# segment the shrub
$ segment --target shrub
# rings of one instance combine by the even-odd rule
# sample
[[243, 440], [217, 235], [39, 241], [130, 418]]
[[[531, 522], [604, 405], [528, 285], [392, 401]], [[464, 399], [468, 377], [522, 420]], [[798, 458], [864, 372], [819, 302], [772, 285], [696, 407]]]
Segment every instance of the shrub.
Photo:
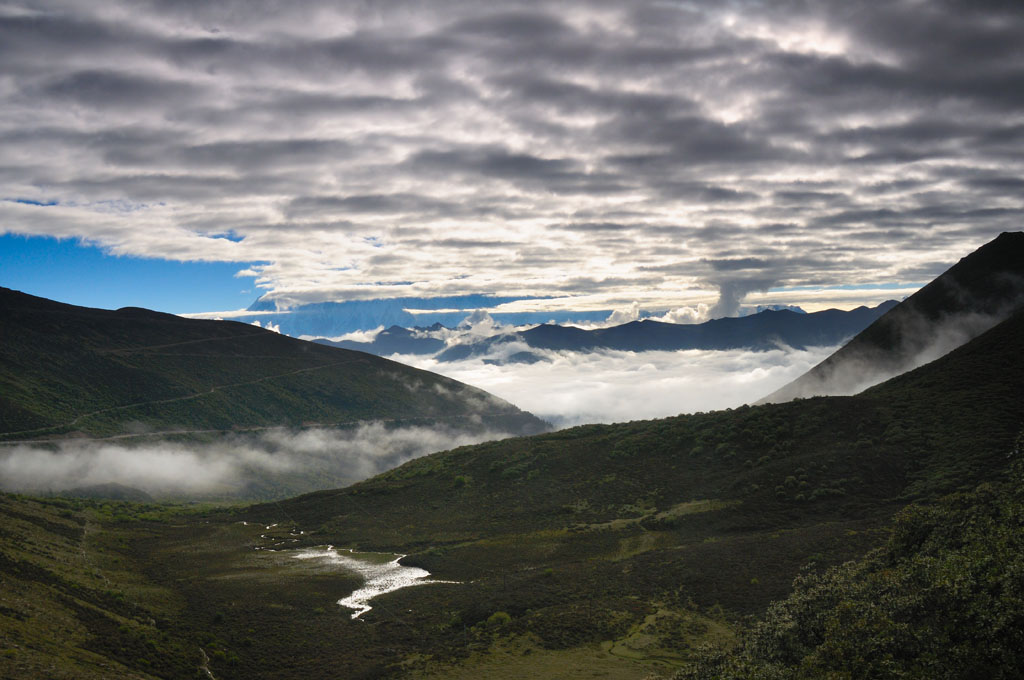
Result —
[[507, 612], [501, 611], [497, 611], [490, 615], [487, 620], [488, 627], [497, 628], [506, 625], [511, 622], [512, 618]]

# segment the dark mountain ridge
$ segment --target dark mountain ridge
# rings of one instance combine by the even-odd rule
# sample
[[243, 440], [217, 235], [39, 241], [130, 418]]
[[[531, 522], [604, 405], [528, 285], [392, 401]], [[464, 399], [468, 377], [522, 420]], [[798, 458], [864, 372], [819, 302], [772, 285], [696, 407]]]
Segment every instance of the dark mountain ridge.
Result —
[[6, 289], [0, 291], [0, 438], [19, 439], [76, 432], [99, 435], [175, 430], [226, 430], [255, 427], [347, 424], [364, 420], [425, 423], [440, 422], [469, 429], [483, 427], [514, 433], [537, 432], [546, 428], [542, 421], [487, 393], [459, 382], [368, 354], [318, 345], [238, 322], [193, 320], [137, 308], [110, 311], [68, 305]]
[[832, 355], [796, 380], [764, 398], [761, 402], [778, 402], [800, 397], [850, 394], [934, 359], [992, 327], [1024, 305], [1024, 232], [1005, 232], [958, 262], [932, 282], [887, 312]]

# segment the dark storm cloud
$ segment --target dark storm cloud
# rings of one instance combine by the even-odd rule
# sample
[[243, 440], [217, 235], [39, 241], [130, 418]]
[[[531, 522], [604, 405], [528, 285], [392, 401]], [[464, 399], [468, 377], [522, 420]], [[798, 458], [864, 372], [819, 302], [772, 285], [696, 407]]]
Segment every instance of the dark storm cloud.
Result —
[[291, 93], [287, 91], [265, 92], [260, 99], [265, 99], [261, 105], [261, 109], [284, 115], [310, 117], [338, 114], [363, 114], [372, 113], [377, 115], [402, 111], [412, 107], [424, 105], [423, 101], [414, 98], [404, 99], [375, 95], [349, 96], [326, 94]]
[[[122, 254], [261, 262], [257, 285], [285, 303], [352, 297], [386, 296], [473, 293], [543, 296], [552, 290], [627, 302], [654, 293], [665, 307], [718, 300], [718, 311], [733, 310], [745, 294], [772, 286], [888, 283], [936, 271], [1004, 229], [1019, 229], [1024, 208], [1024, 4], [938, 1], [635, 2], [569, 1], [555, 7], [536, 2], [338, 3], [299, 1], [150, 2], [41, 0], [0, 7], [0, 199], [0, 215], [5, 231], [84, 237]], [[211, 236], [230, 230], [244, 239], [234, 244]]]
[[113, 106], [121, 108], [145, 108], [170, 104], [181, 99], [200, 95], [201, 88], [189, 83], [164, 80], [108, 70], [90, 70], [77, 72], [50, 82], [41, 88], [41, 94], [47, 97], [97, 108]]
[[785, 190], [773, 192], [773, 199], [776, 204], [791, 205], [814, 204], [840, 204], [846, 202], [847, 197], [843, 193], [833, 192], [810, 191], [800, 190]]
[[662, 94], [654, 94], [616, 90], [601, 90], [567, 81], [555, 80], [542, 74], [526, 73], [516, 73], [501, 76], [491, 81], [492, 85], [500, 89], [513, 105], [546, 104], [566, 113], [591, 113], [632, 116], [648, 119], [653, 116], [659, 117], [694, 109], [695, 104], [685, 97]]
[[727, 125], [699, 116], [681, 116], [655, 119], [645, 118], [617, 120], [603, 127], [602, 132], [611, 139], [623, 139], [664, 149], [667, 153], [612, 156], [608, 160], [614, 165], [619, 165], [638, 170], [653, 169], [660, 171], [684, 165], [705, 164], [762, 163], [789, 159], [796, 160], [799, 154], [791, 150], [776, 147], [744, 125]]
[[21, 16], [0, 16], [0, 53], [5, 59], [6, 64], [24, 57], [27, 63], [33, 62], [25, 52], [42, 49], [52, 51], [58, 56], [62, 53], [100, 51], [106, 51], [126, 41], [133, 42], [135, 37], [130, 29], [119, 31], [114, 26], [70, 15], [40, 14], [29, 14]]
[[1019, 192], [1024, 193], [1024, 178], [1003, 176], [989, 176], [987, 177], [976, 177], [963, 180], [963, 184], [970, 188], [1000, 195], [1012, 192]]
[[683, 199], [701, 204], [736, 203], [756, 200], [760, 197], [757, 193], [724, 186], [702, 184], [698, 182], [669, 180], [660, 182], [654, 179], [650, 182], [651, 190], [657, 190], [660, 196], [669, 199]]
[[338, 159], [351, 153], [351, 145], [337, 140], [311, 139], [287, 139], [285, 140], [272, 140], [219, 142], [185, 147], [181, 152], [183, 162], [187, 165], [205, 167], [226, 165], [248, 168], [277, 164], [287, 165], [296, 163], [317, 162], [326, 159]]
[[439, 240], [421, 241], [420, 244], [425, 246], [432, 245], [438, 245], [445, 248], [464, 249], [505, 249], [519, 245], [513, 241], [506, 241], [475, 239], [441, 239]]
[[756, 258], [734, 258], [736, 259], [705, 260], [717, 272], [751, 269], [764, 269], [770, 266], [770, 263], [765, 260]]
[[563, 180], [579, 176], [579, 163], [571, 159], [545, 158], [525, 153], [515, 153], [499, 147], [485, 147], [453, 150], [424, 151], [416, 154], [407, 163], [412, 168], [420, 171], [465, 174], [477, 174], [504, 179], [540, 181]]
[[450, 29], [452, 33], [475, 35], [492, 38], [501, 43], [511, 43], [519, 49], [518, 45], [545, 43], [572, 35], [573, 31], [565, 24], [554, 16], [541, 12], [514, 11], [510, 12], [499, 9], [494, 13], [486, 16], [456, 22]]

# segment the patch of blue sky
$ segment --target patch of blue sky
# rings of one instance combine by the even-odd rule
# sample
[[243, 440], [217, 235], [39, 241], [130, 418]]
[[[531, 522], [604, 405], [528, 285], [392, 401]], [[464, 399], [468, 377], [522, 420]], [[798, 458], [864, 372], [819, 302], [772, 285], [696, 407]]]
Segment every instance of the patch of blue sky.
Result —
[[108, 309], [132, 306], [172, 313], [236, 310], [247, 307], [262, 293], [254, 287], [252, 278], [234, 276], [238, 272], [260, 263], [232, 262], [186, 262], [110, 255], [100, 248], [72, 239], [2, 234], [0, 238], [0, 286], [71, 304]]
[[242, 241], [245, 239], [245, 235], [240, 235], [233, 231], [226, 232], [213, 234], [207, 234], [211, 238], [218, 238], [223, 239], [237, 243]]
[[20, 198], [13, 199], [4, 199], [11, 202], [42, 207], [52, 207], [59, 204], [56, 200], [43, 201], [34, 199]]

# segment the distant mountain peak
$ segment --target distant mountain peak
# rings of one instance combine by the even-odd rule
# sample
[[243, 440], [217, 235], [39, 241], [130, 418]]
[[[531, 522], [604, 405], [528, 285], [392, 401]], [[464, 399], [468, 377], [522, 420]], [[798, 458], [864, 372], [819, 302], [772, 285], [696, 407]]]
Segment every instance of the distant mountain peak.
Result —
[[[675, 324], [648, 318], [631, 321], [617, 326], [587, 330], [575, 327], [543, 324], [513, 334], [501, 333], [483, 339], [466, 341], [448, 347], [436, 357], [439, 362], [456, 361], [476, 357], [483, 358], [491, 363], [519, 363], [539, 360], [542, 351], [574, 351], [583, 352], [605, 349], [625, 351], [728, 350], [736, 349], [763, 350], [775, 349], [781, 344], [798, 349], [814, 346], [834, 346], [858, 332], [897, 303], [888, 301], [873, 308], [861, 308], [853, 311], [829, 310], [811, 314], [801, 313], [790, 309], [768, 310], [746, 316], [721, 318], [698, 324]], [[507, 355], [505, 343], [520, 342], [536, 351]]]

